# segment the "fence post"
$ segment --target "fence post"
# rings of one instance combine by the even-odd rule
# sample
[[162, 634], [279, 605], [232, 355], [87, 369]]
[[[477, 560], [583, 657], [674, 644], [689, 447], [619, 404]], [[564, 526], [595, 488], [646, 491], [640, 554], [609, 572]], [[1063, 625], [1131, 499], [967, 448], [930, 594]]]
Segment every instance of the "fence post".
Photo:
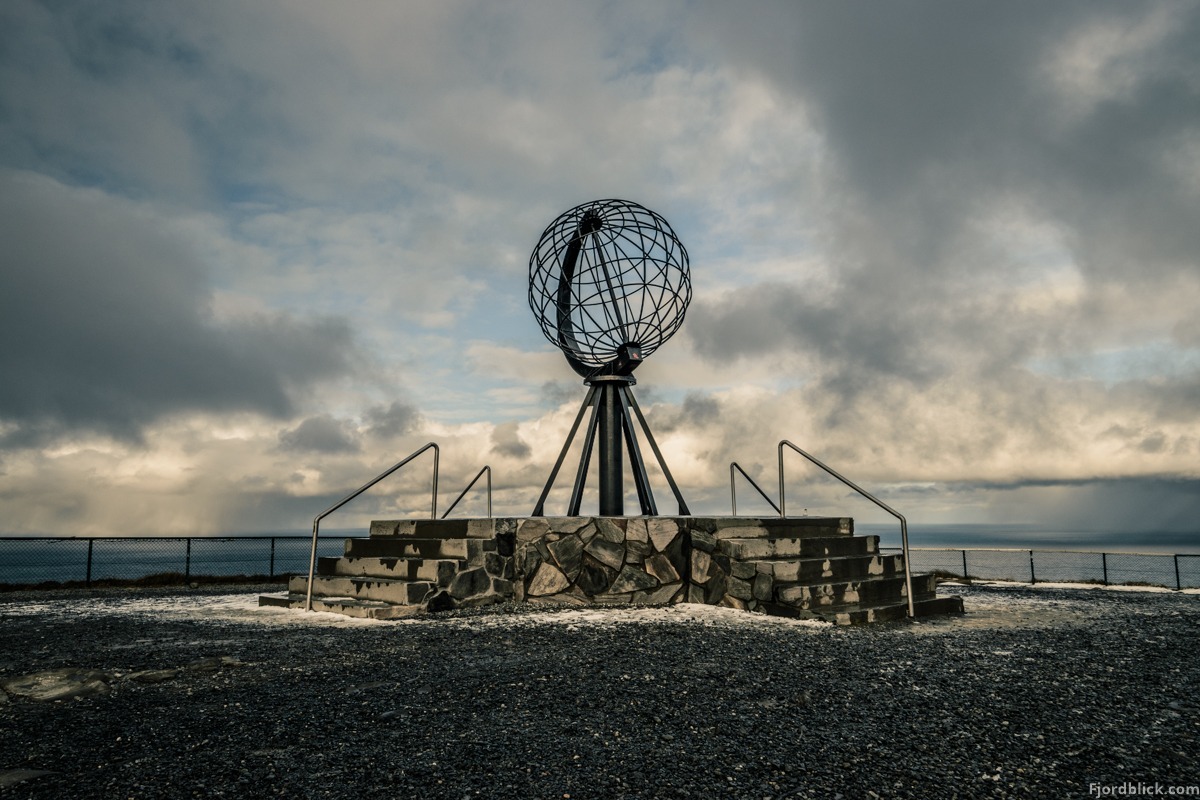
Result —
[[186, 551], [185, 574], [185, 581], [190, 580], [191, 543], [191, 539], [189, 536], [186, 541]]
[[964, 581], [970, 578], [969, 577], [967, 562], [967, 551], [964, 549], [962, 552], [963, 574]]
[[1029, 551], [1030, 561], [1030, 570], [1031, 580], [1030, 578], [1031, 585], [1036, 585], [1036, 579], [1034, 561], [1034, 552], [1032, 549]]
[[1174, 562], [1175, 574], [1177, 586], [1177, 590], [1181, 590], [1181, 584], [1179, 567], [1178, 554], [1173, 554]]
[[275, 537], [271, 537], [270, 542], [270, 562], [269, 577], [273, 582], [275, 570]]
[[1107, 556], [1107, 553], [1101, 552], [1102, 558], [1103, 580], [1104, 585], [1108, 586]]
[[88, 543], [87, 563], [85, 584], [89, 589], [91, 586], [92, 578], [93, 556], [94, 539], [89, 538]]

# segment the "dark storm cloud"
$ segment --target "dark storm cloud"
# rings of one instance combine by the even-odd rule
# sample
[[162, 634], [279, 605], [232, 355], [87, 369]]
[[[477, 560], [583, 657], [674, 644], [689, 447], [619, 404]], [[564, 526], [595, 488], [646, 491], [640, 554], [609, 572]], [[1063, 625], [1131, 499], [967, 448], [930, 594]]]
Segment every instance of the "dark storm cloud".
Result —
[[204, 271], [184, 248], [158, 229], [155, 220], [130, 210], [96, 192], [72, 191], [50, 180], [3, 172], [0, 176], [0, 238], [5, 252], [0, 276], [0, 374], [0, 419], [19, 424], [17, 436], [84, 428], [136, 439], [144, 425], [167, 414], [184, 411], [252, 411], [282, 418], [293, 411], [291, 393], [350, 370], [353, 347], [348, 326], [337, 320], [300, 321], [278, 313], [219, 324], [208, 313], [211, 296]]
[[[1076, 3], [1029, 4], [900, 2], [865, 9], [859, 4], [786, 4], [779, 15], [740, 15], [719, 29], [727, 52], [806, 106], [822, 132], [836, 175], [820, 220], [839, 279], [832, 292], [813, 296], [799, 287], [758, 285], [716, 302], [700, 301], [693, 313], [711, 323], [690, 329], [702, 353], [714, 358], [805, 348], [816, 351], [843, 382], [870, 385], [872, 375], [900, 375], [923, 383], [965, 368], [987, 375], [1019, 364], [1040, 348], [1052, 348], [1091, 326], [1103, 329], [1112, 310], [1085, 306], [1038, 320], [1022, 316], [1015, 292], [1028, 274], [978, 228], [1003, 200], [1057, 229], [1090, 294], [1112, 284], [1170, 291], [1162, 282], [1196, 270], [1200, 243], [1200, 203], [1187, 175], [1196, 166], [1171, 154], [1184, 142], [1200, 139], [1200, 5]], [[1117, 75], [1100, 72], [1100, 97], [1090, 98], [1055, 83], [1054, 61], [1098, 25], [1131, 32], [1161, 12], [1175, 15], [1152, 45], [1119, 56]]]
[[330, 415], [324, 414], [307, 418], [294, 428], [282, 432], [279, 437], [281, 447], [285, 450], [297, 452], [338, 453], [357, 452], [360, 448], [359, 438], [354, 428], [346, 421], [336, 419]]
[[369, 433], [373, 436], [390, 437], [398, 436], [411, 432], [419, 422], [421, 418], [418, 409], [411, 405], [399, 401], [395, 401], [388, 406], [378, 406], [370, 408], [364, 413], [364, 420], [367, 424]]
[[531, 448], [519, 435], [517, 422], [510, 422], [497, 425], [492, 431], [492, 453], [524, 461], [529, 459], [532, 454]]
[[1193, 551], [1200, 542], [1196, 521], [1200, 516], [1200, 480], [1193, 478], [1149, 475], [1106, 479], [1019, 481], [1001, 483], [950, 485], [946, 489], [977, 494], [990, 491], [991, 504], [1005, 509], [1010, 520], [1035, 520], [1050, 525], [1071, 525], [1089, 529], [1127, 531], [1173, 531], [1191, 534], [1186, 548]]
[[698, 392], [688, 392], [675, 412], [669, 416], [664, 414], [655, 422], [655, 426], [665, 432], [680, 430], [712, 430], [720, 420], [721, 407], [715, 398]]
[[568, 402], [577, 404], [583, 400], [578, 388], [575, 384], [562, 381], [544, 381], [540, 387], [540, 398], [543, 403], [549, 406], [558, 406]]

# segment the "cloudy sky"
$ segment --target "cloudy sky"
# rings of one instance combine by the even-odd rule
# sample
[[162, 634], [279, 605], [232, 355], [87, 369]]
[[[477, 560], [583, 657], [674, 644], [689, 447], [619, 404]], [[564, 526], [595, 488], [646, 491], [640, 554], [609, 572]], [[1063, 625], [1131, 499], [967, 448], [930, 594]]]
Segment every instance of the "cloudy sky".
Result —
[[[637, 393], [695, 512], [726, 512], [731, 459], [773, 488], [776, 442], [786, 437], [878, 492], [914, 523], [1021, 522], [1063, 528], [1196, 531], [1200, 524], [1200, 10], [1198, 2], [583, 3], [63, 2], [5, 0], [0, 22], [0, 533], [78, 534], [303, 531], [329, 502], [431, 439], [442, 444], [442, 507], [485, 462], [494, 468], [497, 513], [529, 513], [585, 390], [533, 320], [526, 299], [529, 254], [546, 224], [574, 204], [612, 196], [640, 202], [667, 217], [690, 252], [695, 296], [682, 331], [639, 370]], [[428, 465], [403, 474], [329, 524], [352, 525], [366, 515], [420, 513], [427, 501]], [[789, 456], [789, 509], [874, 517]], [[473, 494], [464, 511], [482, 514], [483, 497]], [[742, 484], [743, 511], [758, 510]]]

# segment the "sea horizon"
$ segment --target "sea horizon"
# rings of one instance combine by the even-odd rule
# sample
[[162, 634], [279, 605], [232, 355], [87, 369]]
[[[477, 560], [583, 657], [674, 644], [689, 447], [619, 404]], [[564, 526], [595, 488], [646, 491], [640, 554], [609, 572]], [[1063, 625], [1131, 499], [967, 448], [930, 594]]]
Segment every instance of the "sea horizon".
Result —
[[[1196, 586], [1200, 561], [1200, 536], [1190, 532], [1152, 531], [1057, 530], [1033, 525], [994, 524], [914, 524], [908, 531], [914, 569], [962, 574], [960, 567], [976, 577], [1022, 580], [1036, 576], [1041, 580], [1086, 580]], [[274, 575], [306, 573], [309, 564], [311, 530], [280, 530], [199, 535], [143, 536], [0, 536], [0, 584], [28, 584], [46, 581], [79, 581], [115, 578], [134, 579], [154, 574], [181, 573], [188, 575]], [[365, 526], [322, 529], [317, 555], [338, 557], [344, 552], [343, 539], [366, 536]], [[880, 549], [893, 552], [901, 549], [899, 523], [856, 523], [855, 533], [880, 536]], [[1051, 554], [1036, 559], [1026, 550]]]
[[[1140, 530], [1108, 530], [1043, 526], [1034, 523], [1004, 524], [974, 523], [909, 523], [908, 530], [910, 548], [1063, 550], [1093, 552], [1128, 552], [1200, 555], [1200, 531]], [[159, 539], [218, 539], [311, 537], [311, 529], [242, 531], [196, 534], [96, 534], [0, 533], [0, 539]], [[899, 547], [901, 543], [899, 523], [881, 522], [861, 523], [855, 522], [855, 533], [879, 536], [881, 548]], [[364, 537], [366, 526], [342, 528], [322, 528], [320, 539]]]
[[[942, 523], [938, 524], [909, 524], [908, 531], [910, 548], [1059, 550], [1091, 552], [1118, 552], [1176, 554], [1200, 554], [1200, 531], [1070, 529], [1032, 524]], [[901, 537], [898, 523], [855, 523], [856, 533], [879, 535], [882, 547], [900, 547]]]

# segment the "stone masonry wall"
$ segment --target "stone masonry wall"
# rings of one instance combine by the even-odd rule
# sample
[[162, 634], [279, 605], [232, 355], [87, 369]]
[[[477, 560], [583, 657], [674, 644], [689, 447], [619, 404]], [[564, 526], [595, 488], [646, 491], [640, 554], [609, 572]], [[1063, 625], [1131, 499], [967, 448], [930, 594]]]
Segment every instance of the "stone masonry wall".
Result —
[[568, 602], [663, 604], [682, 600], [688, 569], [686, 531], [677, 520], [666, 518], [534, 518], [522, 520], [516, 531], [517, 599], [543, 598]]
[[[769, 528], [799, 523], [745, 518], [641, 517], [539, 517], [456, 520], [379, 521], [372, 524], [370, 540], [353, 540], [347, 556], [390, 556], [363, 567], [374, 575], [382, 563], [386, 577], [418, 582], [405, 585], [406, 592], [421, 594], [399, 602], [418, 603], [433, 611], [492, 603], [512, 598], [586, 604], [663, 604], [690, 602], [753, 610], [777, 600], [777, 594], [801, 579], [800, 574], [782, 574], [789, 567], [760, 559], [765, 555], [777, 555]], [[849, 519], [812, 521], [830, 527], [830, 533], [850, 536], [852, 523]], [[376, 591], [356, 577], [355, 591]], [[761, 544], [747, 553], [747, 540]]]

